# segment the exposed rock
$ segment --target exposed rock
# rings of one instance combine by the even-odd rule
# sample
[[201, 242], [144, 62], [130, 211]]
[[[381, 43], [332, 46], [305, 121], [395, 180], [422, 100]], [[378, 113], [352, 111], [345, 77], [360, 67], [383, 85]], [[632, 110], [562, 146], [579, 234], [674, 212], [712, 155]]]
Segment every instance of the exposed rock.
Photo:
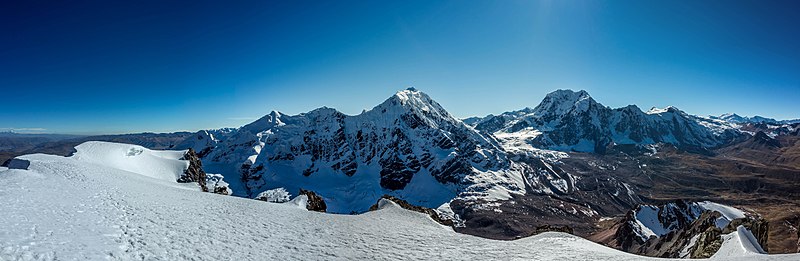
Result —
[[630, 211], [626, 213], [625, 217], [621, 220], [613, 237], [612, 242], [610, 245], [626, 251], [632, 249], [636, 249], [644, 243], [637, 235], [633, 226], [635, 211]]
[[[715, 254], [719, 247], [714, 248], [714, 244], [715, 240], [721, 241], [719, 230], [716, 226], [716, 220], [722, 215], [718, 212], [712, 211], [705, 211], [691, 223], [676, 229], [661, 237], [650, 237], [635, 253], [651, 256], [676, 258], [681, 256], [681, 251], [688, 246], [692, 238], [698, 235], [702, 236], [705, 235], [703, 239], [704, 243], [698, 252]], [[694, 250], [690, 249], [690, 254], [694, 254]]]
[[762, 131], [758, 131], [750, 140], [753, 144], [752, 146], [758, 146], [756, 145], [764, 146], [770, 148], [779, 148], [781, 147], [781, 143], [777, 140], [771, 137]]
[[229, 184], [223, 180], [224, 176], [217, 174], [210, 174], [206, 173], [206, 181], [205, 186], [207, 190], [217, 194], [230, 195], [234, 192], [229, 188]]
[[[734, 232], [739, 225], [744, 226], [754, 234], [761, 245], [765, 248], [768, 237], [768, 222], [763, 219], [750, 217], [734, 219], [723, 229], [717, 227], [721, 219], [725, 219], [720, 212], [703, 208], [697, 204], [684, 201], [677, 201], [658, 206], [642, 205], [630, 211], [614, 226], [616, 230], [612, 238], [601, 243], [632, 253], [649, 256], [675, 258], [708, 258], [715, 254], [722, 245], [722, 235]], [[659, 234], [644, 233], [644, 229], [637, 217], [639, 211], [653, 211], [657, 209], [658, 213], [642, 212], [647, 222], [653, 222], [652, 217], [657, 218], [657, 226], [661, 226], [668, 232]], [[649, 238], [643, 237], [650, 234]]]
[[10, 169], [19, 169], [26, 170], [30, 166], [30, 162], [27, 160], [15, 158], [8, 160], [5, 165]]
[[743, 226], [750, 231], [756, 238], [758, 242], [764, 250], [768, 250], [769, 228], [769, 223], [767, 220], [760, 218], [745, 218], [743, 219], [735, 219], [730, 222], [722, 231], [723, 235], [724, 234], [735, 232], [738, 226]]
[[322, 197], [321, 197], [312, 191], [305, 190], [300, 188], [299, 195], [305, 195], [308, 197], [308, 201], [306, 206], [307, 210], [321, 212], [326, 212], [327, 206]]
[[230, 195], [231, 193], [228, 187], [216, 187], [213, 189], [213, 193], [225, 195]]
[[707, 230], [701, 233], [696, 241], [694, 246], [690, 250], [690, 258], [708, 258], [714, 255], [718, 251], [722, 244], [721, 231], [716, 227], [708, 227]]
[[198, 183], [204, 192], [208, 192], [208, 188], [206, 186], [206, 174], [202, 167], [202, 163], [192, 147], [188, 149], [188, 150], [181, 159], [189, 161], [189, 167], [185, 170], [184, 175], [178, 178], [177, 182], [182, 183], [194, 182], [198, 182]]
[[573, 230], [570, 226], [566, 225], [543, 225], [541, 226], [537, 226], [536, 229], [528, 236], [532, 236], [534, 235], [546, 232], [560, 232], [564, 233], [573, 234]]
[[389, 200], [397, 204], [401, 207], [405, 209], [429, 215], [433, 220], [443, 225], [449, 226], [453, 227], [454, 223], [452, 220], [443, 218], [434, 210], [429, 208], [417, 206], [411, 204], [404, 200], [388, 195], [383, 195], [375, 204], [370, 207], [369, 211], [374, 211], [378, 209], [378, 205], [381, 199]]

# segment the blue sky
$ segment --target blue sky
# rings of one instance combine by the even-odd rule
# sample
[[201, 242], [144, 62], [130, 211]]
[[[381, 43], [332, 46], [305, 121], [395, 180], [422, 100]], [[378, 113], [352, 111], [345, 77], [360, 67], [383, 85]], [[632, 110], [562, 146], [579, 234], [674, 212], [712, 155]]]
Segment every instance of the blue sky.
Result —
[[731, 112], [780, 118], [799, 118], [800, 84], [800, 1], [326, 1], [235, 1], [231, 3], [204, 1], [22, 1], [0, 3], [0, 131], [12, 128], [47, 132], [92, 134], [151, 131], [155, 132], [241, 126], [273, 110], [295, 115], [325, 105], [353, 115], [378, 104], [398, 90], [411, 86], [426, 92], [458, 118], [536, 106], [547, 92], [557, 89], [585, 89], [598, 101], [614, 108], [634, 103], [644, 109], [673, 105], [693, 114], [704, 115]]

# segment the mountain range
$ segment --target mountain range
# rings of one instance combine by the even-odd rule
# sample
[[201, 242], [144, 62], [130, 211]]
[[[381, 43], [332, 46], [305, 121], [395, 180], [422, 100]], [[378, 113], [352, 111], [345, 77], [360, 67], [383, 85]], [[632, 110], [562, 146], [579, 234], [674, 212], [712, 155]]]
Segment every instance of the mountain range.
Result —
[[[767, 252], [782, 253], [798, 251], [800, 214], [781, 212], [781, 208], [800, 209], [800, 129], [796, 121], [779, 121], [761, 117], [743, 117], [733, 114], [704, 117], [689, 114], [674, 107], [644, 111], [634, 105], [618, 108], [609, 108], [596, 101], [585, 91], [558, 90], [549, 94], [535, 107], [488, 116], [457, 119], [425, 93], [411, 88], [398, 92], [373, 108], [356, 115], [347, 115], [327, 106], [294, 116], [274, 111], [251, 123], [238, 128], [207, 130], [189, 133], [108, 136], [97, 139], [86, 137], [37, 145], [41, 148], [59, 148], [55, 154], [71, 155], [66, 149], [86, 140], [108, 140], [136, 144], [155, 149], [189, 149], [196, 154], [214, 184], [224, 184], [224, 194], [276, 202], [302, 195], [321, 200], [327, 212], [346, 214], [364, 213], [374, 208], [376, 200], [389, 197], [423, 209], [436, 219], [451, 225], [459, 232], [495, 239], [514, 239], [548, 231], [568, 232], [636, 254], [678, 257], [713, 254], [713, 242], [720, 242], [721, 234], [708, 234], [709, 243], [700, 247], [686, 243], [708, 226], [706, 217], [721, 209], [740, 208], [748, 215], [744, 222], [770, 228], [753, 232]], [[636, 213], [653, 208], [657, 216], [685, 220], [676, 225], [661, 225], [658, 233], [644, 233]], [[677, 211], [692, 214], [673, 217], [661, 214], [665, 205], [678, 200], [681, 206], [724, 206]], [[672, 234], [686, 240], [674, 243]]]

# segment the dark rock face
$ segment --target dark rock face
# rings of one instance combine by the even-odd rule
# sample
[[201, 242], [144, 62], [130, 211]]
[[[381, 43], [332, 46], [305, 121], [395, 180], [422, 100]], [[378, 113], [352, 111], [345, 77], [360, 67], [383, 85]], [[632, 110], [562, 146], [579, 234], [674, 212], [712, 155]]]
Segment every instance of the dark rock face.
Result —
[[573, 230], [570, 226], [566, 225], [540, 225], [542, 226], [537, 226], [536, 229], [528, 236], [531, 236], [542, 233], [547, 232], [560, 232], [564, 233], [573, 234]]
[[300, 195], [306, 195], [308, 199], [307, 205], [306, 206], [307, 210], [321, 212], [326, 212], [327, 208], [327, 206], [323, 198], [318, 195], [312, 191], [311, 191], [300, 189], [299, 194]]
[[197, 182], [201, 188], [204, 192], [208, 192], [206, 185], [206, 174], [202, 167], [202, 163], [198, 156], [193, 149], [189, 148], [185, 155], [180, 159], [189, 161], [189, 167], [185, 170], [184, 174], [176, 181], [180, 183]]
[[15, 158], [12, 159], [10, 159], [3, 165], [5, 165], [10, 169], [16, 169], [27, 170], [31, 163], [27, 160]]
[[781, 142], [769, 136], [765, 133], [761, 131], [759, 131], [751, 138], [750, 142], [752, 142], [753, 146], [765, 146], [769, 148], [780, 148], [781, 146]]
[[433, 220], [443, 225], [450, 226], [454, 226], [454, 222], [451, 220], [442, 218], [435, 210], [429, 208], [418, 206], [413, 205], [404, 200], [388, 195], [383, 195], [374, 205], [370, 207], [369, 211], [374, 211], [378, 209], [378, 206], [381, 199], [389, 200], [397, 204], [401, 207], [405, 209], [429, 215]]
[[722, 244], [721, 233], [719, 229], [715, 227], [709, 227], [706, 231], [702, 232], [699, 236], [695, 244], [690, 251], [690, 258], [709, 258], [715, 254], [718, 251]]
[[635, 219], [633, 211], [628, 211], [618, 226], [615, 233], [613, 237], [614, 242], [615, 243], [611, 244], [616, 246], [620, 249], [627, 251], [631, 249], [636, 249], [644, 243], [644, 242], [639, 239], [635, 232], [635, 228], [633, 226], [633, 220]]

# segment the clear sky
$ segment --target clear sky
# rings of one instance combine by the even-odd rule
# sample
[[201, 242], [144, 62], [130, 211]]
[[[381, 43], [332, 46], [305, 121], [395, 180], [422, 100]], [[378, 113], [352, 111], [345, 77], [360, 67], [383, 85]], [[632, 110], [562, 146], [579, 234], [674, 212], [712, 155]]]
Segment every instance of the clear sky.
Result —
[[275, 109], [292, 115], [326, 105], [352, 115], [378, 104], [397, 91], [412, 85], [430, 95], [457, 117], [467, 117], [537, 106], [546, 93], [556, 89], [585, 89], [598, 101], [614, 108], [634, 103], [644, 109], [674, 105], [694, 115], [730, 113], [800, 119], [800, 1], [334, 1], [143, 1], [3, 1], [0, 5], [0, 131], [12, 128], [46, 132], [94, 134], [151, 131], [155, 132], [241, 126]]

